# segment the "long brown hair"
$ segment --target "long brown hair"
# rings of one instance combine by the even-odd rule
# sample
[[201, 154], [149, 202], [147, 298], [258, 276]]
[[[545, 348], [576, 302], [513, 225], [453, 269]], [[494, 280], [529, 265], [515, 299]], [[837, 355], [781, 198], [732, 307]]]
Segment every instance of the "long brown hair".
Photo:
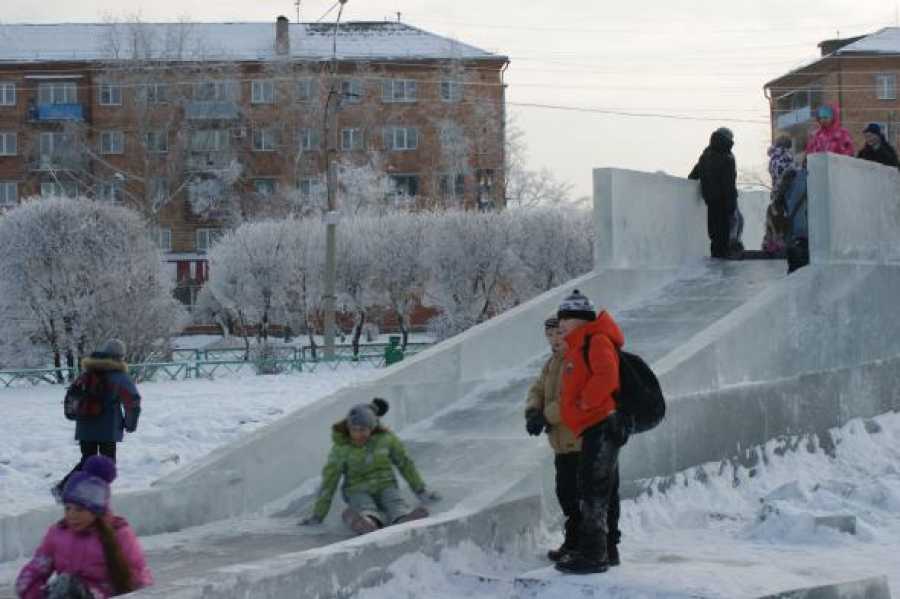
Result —
[[113, 528], [104, 516], [98, 516], [95, 520], [95, 524], [102, 546], [109, 576], [111, 580], [115, 595], [121, 595], [135, 590], [130, 566], [124, 555]]

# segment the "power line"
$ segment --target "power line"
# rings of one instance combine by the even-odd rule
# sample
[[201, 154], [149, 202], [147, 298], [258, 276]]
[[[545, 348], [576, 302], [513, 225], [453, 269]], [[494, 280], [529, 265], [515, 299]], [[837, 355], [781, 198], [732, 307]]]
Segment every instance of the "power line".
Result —
[[680, 114], [623, 111], [598, 108], [568, 106], [534, 103], [506, 102], [510, 106], [556, 110], [574, 112], [591, 113], [638, 118], [648, 118], [713, 122], [728, 122], [752, 124], [769, 125], [769, 120], [746, 119], [726, 117], [705, 117]]

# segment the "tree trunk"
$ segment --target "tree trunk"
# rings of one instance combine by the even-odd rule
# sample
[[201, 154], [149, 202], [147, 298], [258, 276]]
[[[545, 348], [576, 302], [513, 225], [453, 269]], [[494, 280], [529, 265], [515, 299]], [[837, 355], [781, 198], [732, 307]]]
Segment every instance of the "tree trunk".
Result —
[[399, 311], [397, 311], [397, 316], [400, 330], [401, 334], [401, 349], [405, 351], [408, 341], [409, 332], [406, 325], [406, 321], [403, 314]]
[[61, 370], [62, 363], [61, 360], [61, 355], [58, 350], [54, 349], [53, 352], [53, 363], [56, 370], [56, 379], [59, 384], [64, 384], [64, 379]]

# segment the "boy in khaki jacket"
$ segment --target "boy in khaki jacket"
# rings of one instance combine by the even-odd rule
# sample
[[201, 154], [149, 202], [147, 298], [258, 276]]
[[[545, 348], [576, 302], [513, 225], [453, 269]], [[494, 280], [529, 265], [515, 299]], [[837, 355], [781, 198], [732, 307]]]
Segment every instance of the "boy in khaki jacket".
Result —
[[[546, 319], [544, 323], [545, 335], [552, 351], [538, 378], [529, 389], [525, 411], [526, 429], [530, 435], [537, 436], [546, 430], [549, 443], [555, 453], [556, 493], [562, 511], [565, 517], [564, 540], [560, 548], [548, 550], [548, 558], [555, 562], [559, 561], [566, 553], [575, 550], [578, 545], [578, 532], [580, 521], [580, 510], [578, 492], [578, 472], [582, 441], [561, 421], [559, 401], [564, 350], [563, 338], [560, 333], [558, 320], [555, 315]], [[608, 516], [609, 533], [607, 541], [610, 565], [619, 565], [617, 545], [621, 536], [618, 527], [619, 513], [618, 480], [616, 480]]]

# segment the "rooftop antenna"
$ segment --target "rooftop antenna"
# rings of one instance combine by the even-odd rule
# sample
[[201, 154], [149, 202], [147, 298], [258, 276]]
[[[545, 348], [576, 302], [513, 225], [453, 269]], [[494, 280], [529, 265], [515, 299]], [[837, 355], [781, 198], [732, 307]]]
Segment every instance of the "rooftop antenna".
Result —
[[296, 19], [297, 24], [300, 24], [301, 20], [301, 15], [300, 11], [301, 5], [301, 0], [295, 0], [294, 4], [296, 9]]

